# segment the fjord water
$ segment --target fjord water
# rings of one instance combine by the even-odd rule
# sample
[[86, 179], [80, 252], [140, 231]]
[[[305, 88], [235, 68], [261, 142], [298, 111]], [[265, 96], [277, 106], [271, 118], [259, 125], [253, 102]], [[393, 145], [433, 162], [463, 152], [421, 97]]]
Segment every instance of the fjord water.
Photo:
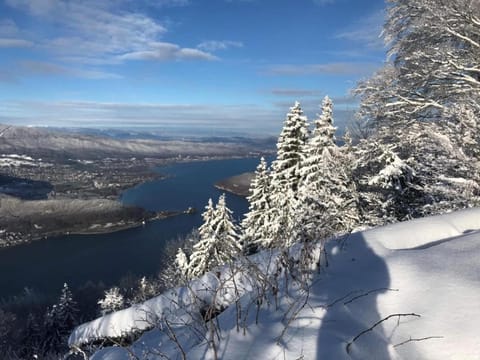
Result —
[[[128, 274], [143, 276], [156, 275], [163, 266], [161, 259], [166, 241], [186, 234], [201, 224], [201, 214], [210, 196], [216, 202], [222, 192], [213, 186], [216, 181], [247, 171], [253, 171], [259, 162], [258, 158], [218, 160], [175, 164], [159, 168], [157, 172], [169, 176], [165, 179], [153, 181], [139, 185], [124, 192], [120, 198], [124, 204], [140, 206], [152, 211], [169, 210], [177, 210], [182, 211], [192, 206], [198, 211], [192, 215], [181, 215], [165, 219], [149, 222], [144, 226], [108, 234], [88, 235], [73, 235], [51, 238], [0, 250], [0, 298], [6, 298], [20, 293], [26, 286], [48, 297], [58, 296], [64, 281], [74, 288], [83, 285], [88, 281], [103, 282], [108, 286], [117, 284], [120, 279]], [[227, 205], [234, 213], [234, 218], [240, 220], [249, 206], [244, 198], [231, 194], [227, 194]]]

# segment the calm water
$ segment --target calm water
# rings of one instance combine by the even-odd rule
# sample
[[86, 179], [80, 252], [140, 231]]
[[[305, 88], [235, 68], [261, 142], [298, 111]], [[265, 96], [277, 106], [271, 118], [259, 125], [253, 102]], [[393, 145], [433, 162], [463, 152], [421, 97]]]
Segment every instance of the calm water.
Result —
[[[65, 281], [72, 287], [80, 286], [91, 280], [95, 282], [102, 281], [108, 286], [116, 283], [124, 276], [130, 273], [137, 275], [155, 275], [162, 269], [161, 258], [165, 241], [187, 233], [201, 224], [201, 213], [210, 196], [216, 201], [222, 192], [212, 186], [218, 180], [244, 172], [254, 170], [260, 160], [251, 158], [247, 159], [223, 160], [177, 164], [159, 168], [159, 173], [171, 175], [167, 179], [145, 183], [126, 191], [121, 198], [124, 203], [137, 205], [150, 210], [184, 210], [190, 206], [195, 207], [198, 211], [193, 215], [183, 215], [148, 223], [143, 227], [136, 228], [110, 234], [90, 235], [75, 235], [56, 237], [19, 246], [0, 250], [0, 298], [18, 294], [26, 287], [32, 288], [48, 296], [57, 296]], [[227, 204], [237, 219], [241, 219], [248, 206], [246, 199], [227, 193]]]

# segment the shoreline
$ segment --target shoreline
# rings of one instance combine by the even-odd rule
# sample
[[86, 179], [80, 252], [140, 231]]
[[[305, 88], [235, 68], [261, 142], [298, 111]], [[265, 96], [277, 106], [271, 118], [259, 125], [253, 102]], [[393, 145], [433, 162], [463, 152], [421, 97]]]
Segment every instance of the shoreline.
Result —
[[144, 226], [151, 221], [164, 220], [173, 217], [184, 215], [190, 215], [195, 214], [196, 210], [192, 208], [188, 208], [187, 210], [181, 211], [161, 211], [150, 217], [142, 220], [119, 224], [119, 223], [109, 226], [103, 225], [93, 228], [89, 227], [85, 229], [60, 230], [47, 232], [37, 236], [28, 235], [28, 238], [20, 238], [12, 243], [0, 243], [0, 250], [22, 245], [27, 245], [34, 242], [45, 240], [49, 238], [74, 235], [94, 235], [111, 234]]
[[[4, 240], [0, 240], [0, 250], [43, 240], [49, 238], [70, 235], [97, 235], [114, 233], [142, 226], [148, 222], [156, 220], [161, 220], [176, 216], [194, 213], [196, 209], [189, 209], [182, 211], [176, 211], [164, 210], [151, 215], [152, 213], [140, 207], [134, 207], [139, 211], [143, 212], [144, 217], [140, 220], [124, 218], [121, 217], [119, 221], [110, 221], [103, 224], [87, 223], [82, 227], [77, 228], [70, 226], [63, 228], [48, 230], [44, 232], [39, 231], [43, 226], [42, 221], [36, 221], [40, 226], [30, 219], [30, 223], [34, 226], [28, 234], [25, 234], [20, 231], [8, 231], [8, 226], [5, 226], [3, 230]], [[89, 198], [90, 201], [104, 201], [108, 200], [116, 203], [118, 207], [124, 209], [129, 208], [121, 203], [121, 196], [127, 190], [152, 181], [162, 180], [170, 177], [172, 175], [160, 171], [162, 167], [178, 164], [193, 163], [205, 161], [219, 161], [229, 159], [241, 159], [258, 157], [261, 154], [255, 153], [245, 154], [232, 156], [224, 155], [200, 157], [162, 159], [162, 163], [150, 168], [151, 174], [147, 178], [125, 187], [119, 188], [117, 194], [106, 197], [99, 197]], [[32, 201], [58, 201], [73, 202], [81, 199], [65, 197], [60, 195], [57, 199], [39, 200], [29, 200]], [[211, 185], [226, 191], [232, 192], [231, 189], [220, 187], [216, 183]], [[113, 209], [110, 213], [99, 214], [99, 216], [108, 216], [114, 214]], [[56, 216], [51, 216], [42, 220], [49, 221]], [[81, 216], [81, 214], [73, 212], [72, 217]], [[94, 214], [93, 209], [85, 215], [90, 215]], [[39, 210], [40, 214], [45, 211]], [[235, 195], [242, 196], [240, 193]], [[20, 213], [19, 216], [25, 216]]]

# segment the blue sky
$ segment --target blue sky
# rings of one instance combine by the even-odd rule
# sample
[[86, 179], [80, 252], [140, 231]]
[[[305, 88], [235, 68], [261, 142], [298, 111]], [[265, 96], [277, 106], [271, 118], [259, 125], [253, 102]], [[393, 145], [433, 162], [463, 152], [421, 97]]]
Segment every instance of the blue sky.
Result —
[[309, 118], [313, 118], [323, 97], [328, 94], [334, 100], [336, 120], [340, 126], [350, 117], [356, 103], [349, 95], [349, 91], [359, 79], [366, 77], [383, 64], [385, 52], [379, 35], [383, 21], [385, 5], [382, 0], [43, 0], [0, 0], [0, 123], [47, 126], [156, 128], [168, 132], [204, 133], [213, 135], [222, 133], [253, 134], [278, 134], [286, 113], [296, 99], [301, 102]]

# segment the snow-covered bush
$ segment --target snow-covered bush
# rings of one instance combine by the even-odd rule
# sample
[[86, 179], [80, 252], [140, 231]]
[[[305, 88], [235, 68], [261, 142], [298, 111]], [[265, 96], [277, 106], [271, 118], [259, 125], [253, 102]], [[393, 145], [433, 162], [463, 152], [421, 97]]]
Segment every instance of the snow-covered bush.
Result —
[[119, 310], [123, 308], [125, 304], [124, 297], [121, 293], [119, 287], [113, 287], [105, 291], [105, 295], [103, 299], [99, 300], [98, 303], [100, 306], [102, 315]]

